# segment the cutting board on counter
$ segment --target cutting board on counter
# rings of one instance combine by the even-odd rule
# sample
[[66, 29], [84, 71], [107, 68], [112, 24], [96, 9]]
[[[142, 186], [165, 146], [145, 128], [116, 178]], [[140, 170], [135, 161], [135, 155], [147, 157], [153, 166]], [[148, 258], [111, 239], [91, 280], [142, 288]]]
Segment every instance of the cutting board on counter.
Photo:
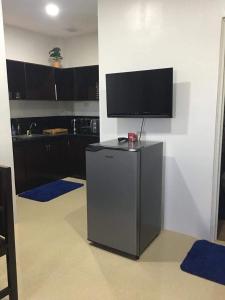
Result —
[[51, 129], [47, 129], [43, 130], [43, 134], [52, 135], [68, 134], [68, 129], [64, 128], [55, 128]]

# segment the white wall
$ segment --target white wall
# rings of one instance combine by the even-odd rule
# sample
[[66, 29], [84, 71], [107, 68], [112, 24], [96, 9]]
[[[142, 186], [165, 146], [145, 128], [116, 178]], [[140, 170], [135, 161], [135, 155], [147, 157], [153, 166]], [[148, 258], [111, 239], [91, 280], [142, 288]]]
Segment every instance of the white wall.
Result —
[[165, 164], [164, 193], [164, 228], [203, 238], [210, 238], [210, 229], [212, 198], [213, 157], [214, 149], [214, 135], [216, 116], [217, 92], [220, 44], [221, 19], [225, 14], [225, 3], [221, 0], [210, 1], [190, 0], [123, 0], [99, 0], [99, 54], [100, 76], [100, 102], [101, 136], [102, 140], [126, 135], [128, 131], [139, 130], [141, 120], [135, 119], [107, 119], [106, 112], [106, 98], [105, 73], [168, 67], [174, 67], [174, 102], [175, 116], [172, 120], [164, 119], [148, 119], [145, 127], [146, 139], [164, 141]]
[[80, 115], [85, 116], [98, 116], [99, 112], [99, 103], [96, 101], [67, 101], [26, 101], [19, 100], [21, 101], [10, 101], [10, 108], [11, 118], [35, 117], [60, 116]]
[[11, 118], [35, 117], [56, 116], [62, 116], [73, 115], [74, 113], [74, 102], [70, 101], [62, 101], [64, 102], [58, 101], [29, 101], [25, 100], [25, 101], [20, 100], [18, 101], [10, 101], [10, 106]]
[[63, 53], [64, 48], [62, 44], [62, 40], [54, 37], [51, 37], [27, 30], [20, 29], [9, 25], [4, 25], [5, 36], [6, 50], [6, 57], [9, 59], [18, 60], [27, 62], [40, 64], [49, 65], [49, 57], [48, 53], [53, 47], [57, 46], [61, 47]]
[[98, 116], [99, 114], [99, 102], [97, 101], [76, 101], [78, 102], [74, 102], [74, 110], [76, 115], [89, 116]]
[[63, 57], [62, 64], [65, 67], [73, 67], [80, 66], [93, 65], [98, 64], [98, 38], [97, 33], [88, 34], [84, 35], [65, 38], [59, 38], [53, 37], [22, 29], [14, 27], [15, 26], [4, 25], [6, 49], [6, 56], [8, 59], [19, 60], [34, 63], [49, 65], [49, 57], [48, 53], [53, 47], [58, 46], [61, 48]]
[[[13, 158], [12, 145], [10, 125], [10, 113], [8, 95], [6, 68], [5, 59], [6, 59], [5, 52], [4, 34], [3, 27], [2, 13], [1, 0], [0, 1], [0, 71], [1, 69], [0, 76], [0, 104], [1, 102], [0, 109], [0, 118], [1, 122], [0, 131], [0, 139], [1, 143], [0, 152], [0, 165], [8, 166], [12, 168], [12, 177], [14, 177], [13, 164]], [[13, 193], [15, 197], [14, 179], [13, 182]]]
[[72, 67], [90, 65], [97, 65], [98, 63], [98, 38], [97, 33], [91, 33], [93, 34], [88, 34], [80, 36], [71, 37], [64, 40], [64, 53], [65, 59], [64, 63], [66, 67]]
[[[97, 33], [65, 39], [52, 37], [27, 30], [20, 29], [12, 26], [4, 25], [5, 34], [6, 56], [9, 59], [18, 60], [28, 62], [49, 65], [48, 55], [49, 50], [58, 45], [62, 50], [63, 59], [62, 64], [65, 67], [71, 67], [98, 64], [98, 46]], [[66, 115], [99, 115], [99, 102], [95, 101], [77, 102], [57, 102], [49, 101], [45, 102], [41, 101], [31, 101], [27, 102], [21, 101], [10, 101], [11, 115], [13, 117], [45, 116]]]

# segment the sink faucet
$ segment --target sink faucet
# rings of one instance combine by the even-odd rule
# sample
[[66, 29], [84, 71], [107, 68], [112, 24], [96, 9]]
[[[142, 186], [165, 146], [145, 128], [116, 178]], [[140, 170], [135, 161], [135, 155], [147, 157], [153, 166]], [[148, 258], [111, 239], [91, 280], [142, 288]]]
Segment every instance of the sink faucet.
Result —
[[76, 134], [76, 118], [73, 118], [71, 121], [73, 132], [73, 134]]
[[28, 137], [29, 135], [33, 135], [32, 134], [31, 130], [33, 126], [36, 127], [37, 126], [36, 122], [31, 122], [31, 123], [28, 130], [27, 129], [27, 133]]

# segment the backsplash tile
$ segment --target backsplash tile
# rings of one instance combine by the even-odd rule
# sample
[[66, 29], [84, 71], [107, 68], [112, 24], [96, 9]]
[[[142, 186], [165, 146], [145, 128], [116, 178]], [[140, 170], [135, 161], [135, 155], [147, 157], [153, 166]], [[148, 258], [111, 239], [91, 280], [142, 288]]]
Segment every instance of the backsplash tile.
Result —
[[[72, 115], [68, 116], [56, 116], [40, 117], [18, 118], [11, 118], [11, 125], [14, 129], [16, 134], [26, 134], [26, 133], [30, 126], [32, 122], [36, 123], [37, 125], [36, 127], [32, 127], [32, 132], [35, 133], [42, 133], [43, 129], [58, 128], [67, 128], [71, 134], [73, 131], [72, 121], [75, 117], [76, 119], [76, 127], [78, 132], [84, 131], [84, 133], [90, 133], [91, 129], [90, 130], [90, 125], [91, 119], [98, 119], [98, 117], [88, 116], [77, 116]], [[19, 126], [19, 133], [18, 130], [18, 124]]]

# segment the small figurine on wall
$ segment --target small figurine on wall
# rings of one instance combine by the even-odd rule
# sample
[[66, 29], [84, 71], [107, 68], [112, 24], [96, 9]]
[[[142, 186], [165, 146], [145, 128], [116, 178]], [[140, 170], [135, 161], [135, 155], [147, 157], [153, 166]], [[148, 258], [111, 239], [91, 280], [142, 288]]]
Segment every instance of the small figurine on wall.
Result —
[[50, 60], [53, 67], [60, 68], [61, 66], [61, 61], [63, 58], [61, 55], [61, 49], [58, 47], [57, 47], [53, 48], [53, 49], [49, 51]]

